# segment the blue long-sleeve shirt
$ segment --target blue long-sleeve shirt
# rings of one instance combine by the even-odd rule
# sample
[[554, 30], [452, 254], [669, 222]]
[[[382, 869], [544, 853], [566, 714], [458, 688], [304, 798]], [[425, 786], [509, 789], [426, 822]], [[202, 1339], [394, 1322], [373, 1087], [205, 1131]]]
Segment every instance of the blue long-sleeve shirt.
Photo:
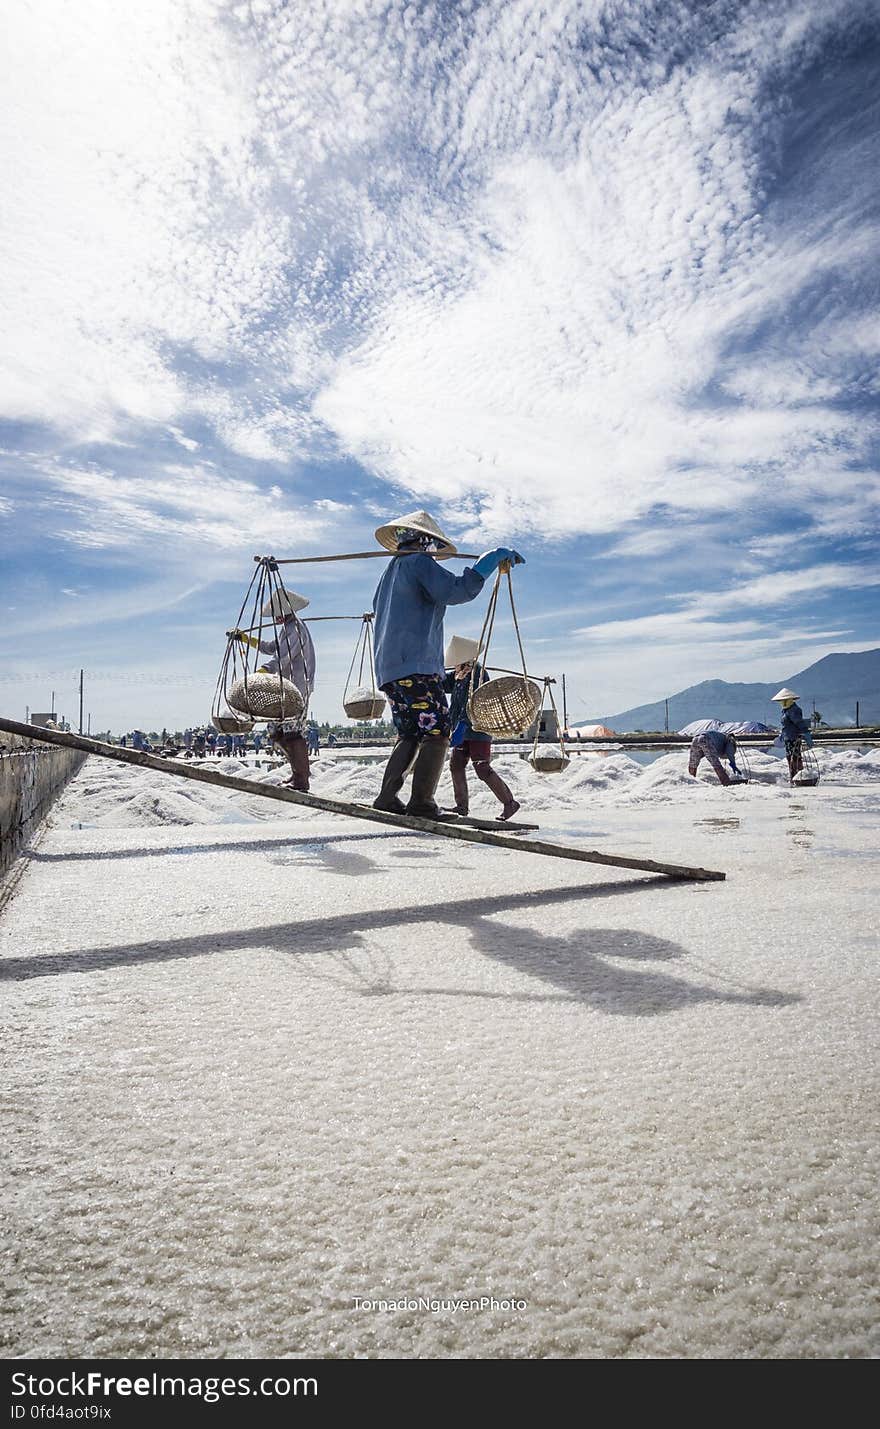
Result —
[[810, 723], [804, 716], [800, 707], [796, 703], [781, 711], [781, 732], [783, 740], [788, 743], [793, 743], [810, 733]]
[[485, 579], [468, 566], [457, 577], [424, 552], [391, 558], [374, 595], [374, 649], [377, 680], [380, 686], [413, 674], [444, 675], [443, 623], [446, 607], [469, 602], [481, 592]]

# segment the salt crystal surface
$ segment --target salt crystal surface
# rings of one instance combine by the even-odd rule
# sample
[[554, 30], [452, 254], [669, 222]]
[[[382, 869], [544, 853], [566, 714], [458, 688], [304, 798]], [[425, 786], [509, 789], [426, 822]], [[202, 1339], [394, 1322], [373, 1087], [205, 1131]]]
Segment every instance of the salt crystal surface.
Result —
[[[838, 1358], [876, 1355], [876, 1118], [877, 754], [820, 753], [820, 787], [792, 791], [777, 759], [752, 755], [756, 783], [732, 790], [688, 778], [680, 751], [643, 766], [618, 753], [577, 757], [562, 775], [541, 776], [513, 755], [498, 764], [545, 834], [585, 847], [725, 868], [727, 883], [688, 884], [408, 834], [90, 759], [60, 801], [0, 922], [6, 1032], [3, 1044], [5, 1210], [19, 1249], [6, 1312], [7, 1354], [39, 1358], [235, 1356]], [[323, 756], [313, 767], [313, 791], [362, 800], [374, 797], [382, 767]], [[525, 1311], [356, 1310], [354, 1300], [417, 1296], [524, 1298]], [[246, 764], [248, 777], [279, 783], [287, 773]], [[475, 811], [498, 807], [473, 777]]]

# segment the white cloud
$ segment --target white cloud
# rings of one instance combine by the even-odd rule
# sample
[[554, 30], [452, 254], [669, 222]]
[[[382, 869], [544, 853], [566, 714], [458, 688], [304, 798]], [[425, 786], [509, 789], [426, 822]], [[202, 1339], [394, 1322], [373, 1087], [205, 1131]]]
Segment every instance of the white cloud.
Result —
[[[802, 618], [805, 597], [816, 600], [832, 592], [854, 589], [867, 589], [880, 584], [880, 567], [826, 563], [800, 569], [768, 573], [722, 590], [708, 590], [679, 599], [677, 608], [641, 616], [600, 622], [578, 628], [573, 634], [595, 641], [621, 643], [635, 641], [659, 643], [712, 640], [731, 647], [743, 639], [751, 640], [764, 630], [768, 639], [778, 643], [782, 635], [788, 641], [846, 635], [846, 630], [816, 632], [780, 630], [777, 616], [766, 614], [781, 606], [790, 609], [795, 619]], [[728, 612], [741, 610], [752, 612], [747, 616], [732, 619]]]
[[279, 488], [264, 489], [251, 482], [228, 477], [208, 465], [180, 466], [173, 464], [156, 465], [148, 478], [128, 477], [94, 466], [78, 468], [63, 463], [40, 464], [50, 494], [42, 499], [48, 508], [59, 513], [53, 524], [55, 534], [81, 547], [109, 550], [147, 544], [165, 553], [176, 552], [178, 559], [201, 548], [203, 560], [210, 548], [227, 552], [273, 550], [288, 543], [303, 552], [311, 549], [333, 529], [327, 514], [297, 503]]
[[[450, 250], [465, 227], [478, 236], [466, 281], [451, 289], [441, 281], [397, 283], [361, 345], [339, 363], [317, 401], [315, 410], [358, 458], [417, 497], [470, 508], [475, 529], [494, 535], [533, 529], [552, 536], [614, 529], [659, 507], [716, 514], [761, 499], [769, 509], [788, 504], [806, 485], [803, 468], [816, 453], [834, 451], [840, 477], [835, 501], [851, 486], [847, 463], [866, 457], [877, 423], [827, 404], [842, 391], [840, 376], [763, 367], [746, 364], [737, 386], [742, 406], [707, 404], [700, 394], [731, 337], [781, 313], [805, 282], [864, 258], [874, 238], [865, 228], [817, 236], [806, 224], [796, 237], [775, 230], [760, 213], [761, 165], [756, 142], [766, 121], [759, 96], [768, 72], [801, 44], [819, 8], [807, 7], [797, 27], [757, 24], [748, 9], [736, 45], [715, 47], [661, 81], [631, 73], [614, 90], [589, 89], [572, 111], [559, 101], [559, 128], [540, 57], [548, 46], [512, 5], [510, 51], [486, 43], [472, 94], [452, 92], [464, 115], [477, 117], [457, 135], [459, 152], [483, 141], [485, 182], [466, 211], [437, 211], [426, 253]], [[522, 152], [510, 155], [498, 110], [516, 75]], [[811, 493], [819, 509], [829, 494], [815, 482]]]
[[[794, 570], [781, 570], [757, 577], [725, 592], [712, 592], [705, 598], [713, 608], [722, 611], [744, 606], [758, 609], [783, 605], [802, 595], [817, 597], [832, 591], [869, 588], [880, 584], [880, 567], [827, 563]], [[703, 601], [703, 597], [690, 597], [688, 605], [697, 608]]]
[[[609, 556], [686, 590], [705, 575], [685, 568], [690, 556], [735, 583], [713, 595], [715, 621], [682, 598], [665, 614], [587, 628], [606, 646], [621, 638], [733, 658], [773, 636], [750, 606], [847, 587], [845, 562], [765, 576], [756, 562], [795, 564], [790, 517], [813, 538], [869, 540], [880, 500], [869, 459], [877, 424], [855, 400], [876, 393], [878, 340], [859, 283], [878, 243], [865, 219], [868, 170], [853, 165], [841, 203], [788, 192], [784, 211], [767, 200], [768, 169], [792, 87], [834, 26], [864, 12], [859, 0], [821, 0], [708, 7], [637, 0], [507, 0], [463, 6], [318, 0], [312, 5], [163, 0], [144, 6], [35, 2], [15, 9], [5, 61], [0, 283], [7, 357], [0, 365], [0, 416], [50, 425], [60, 459], [28, 458], [35, 489], [23, 507], [94, 563], [154, 560], [169, 576], [137, 587], [135, 598], [160, 605], [259, 550], [335, 548], [400, 507], [428, 501], [478, 550], [495, 536], [621, 533]], [[340, 452], [358, 457], [380, 482], [353, 489], [299, 485], [303, 458]], [[77, 444], [114, 441], [120, 460], [87, 461]], [[710, 534], [727, 524], [744, 539], [732, 556]], [[802, 315], [818, 287], [822, 311]]]
[[[813, 52], [822, 28], [859, 7], [851, 3], [749, 6], [709, 46], [692, 7], [510, 0], [450, 12], [440, 4], [371, 6], [336, 0], [300, 7], [165, 0], [132, 9], [102, 0], [65, 8], [39, 0], [17, 11], [7, 52], [3, 263], [11, 360], [0, 374], [0, 410], [8, 416], [48, 421], [82, 438], [124, 439], [128, 422], [179, 424], [186, 415], [205, 416], [233, 454], [274, 462], [321, 445], [317, 416], [381, 477], [425, 498], [468, 505], [483, 530], [534, 529], [556, 534], [613, 529], [658, 505], [720, 511], [735, 479], [744, 499], [756, 490], [743, 466], [772, 463], [791, 471], [805, 449], [831, 442], [858, 456], [867, 430], [824, 404], [840, 384], [808, 363], [744, 363], [725, 380], [748, 405], [743, 413], [707, 411], [694, 399], [731, 333], [778, 310], [806, 279], [854, 257], [870, 238], [858, 228], [786, 237], [761, 214], [760, 137], [776, 117], [765, 79]], [[829, 320], [828, 340], [842, 356], [870, 339]], [[671, 41], [695, 53], [666, 69]], [[791, 403], [809, 408], [787, 417], [777, 409]]]

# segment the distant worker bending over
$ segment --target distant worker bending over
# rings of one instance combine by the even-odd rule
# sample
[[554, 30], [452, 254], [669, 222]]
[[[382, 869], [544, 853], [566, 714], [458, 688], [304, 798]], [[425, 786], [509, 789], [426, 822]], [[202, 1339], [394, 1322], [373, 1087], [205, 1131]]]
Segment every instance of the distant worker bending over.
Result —
[[[421, 510], [388, 523], [375, 531], [379, 543], [395, 553], [374, 594], [375, 664], [378, 684], [389, 700], [398, 737], [385, 770], [381, 789], [373, 808], [435, 819], [440, 813], [434, 797], [444, 764], [451, 733], [450, 713], [444, 689], [445, 672], [443, 623], [446, 607], [469, 602], [479, 594], [487, 577], [495, 572], [502, 562], [522, 563], [523, 558], [516, 552], [502, 547], [486, 553], [458, 576], [437, 564], [457, 551], [430, 515]], [[409, 769], [413, 768], [411, 795], [406, 807], [398, 797]]]
[[[692, 777], [696, 777], [699, 766], [703, 758], [708, 759], [720, 783], [725, 786], [735, 783], [745, 782], [743, 776], [737, 767], [735, 760], [737, 745], [733, 735], [716, 730], [709, 730], [694, 737], [690, 748], [688, 772]], [[732, 778], [723, 765], [723, 759], [729, 763], [734, 777]]]

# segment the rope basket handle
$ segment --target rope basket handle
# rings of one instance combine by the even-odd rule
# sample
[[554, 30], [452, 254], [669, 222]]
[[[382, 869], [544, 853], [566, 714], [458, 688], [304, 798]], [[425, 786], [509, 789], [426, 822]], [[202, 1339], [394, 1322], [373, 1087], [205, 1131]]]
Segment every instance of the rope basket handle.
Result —
[[[281, 597], [287, 598], [287, 592], [275, 561], [271, 559], [266, 562], [266, 584], [269, 590], [270, 609], [282, 611]], [[275, 621], [273, 631], [276, 660], [278, 667], [280, 709], [284, 709], [284, 683], [278, 622]], [[302, 625], [293, 612], [297, 636], [299, 656], [304, 669], [306, 665]], [[292, 670], [294, 659], [286, 618], [281, 627], [283, 634], [289, 664]], [[307, 688], [301, 691], [303, 702], [301, 717], [304, 721], [308, 715], [310, 693]], [[260, 608], [260, 640], [262, 633], [262, 602]]]
[[545, 703], [548, 699], [555, 718], [561, 756], [565, 759], [569, 758], [561, 729], [558, 712], [552, 691], [550, 678], [545, 676], [543, 681], [544, 689], [541, 706], [535, 721], [535, 734], [531, 756], [533, 760], [538, 754], [541, 719], [544, 712]]
[[344, 687], [343, 704], [349, 693], [352, 675], [356, 661], [360, 658], [358, 669], [358, 687], [362, 687], [364, 664], [368, 658], [372, 690], [376, 690], [372, 634], [373, 612], [365, 612], [362, 617], [362, 626], [358, 635], [354, 651]]
[[[258, 563], [242, 602], [235, 628], [240, 630], [247, 619], [245, 612], [252, 600], [252, 605], [248, 628], [257, 632], [256, 647], [248, 643], [241, 646], [236, 638], [229, 636], [215, 691], [212, 713], [222, 715], [224, 706], [229, 710], [228, 693], [231, 685], [241, 678], [246, 695], [249, 677], [257, 673], [265, 621], [263, 606], [270, 602], [270, 609], [283, 610], [282, 600], [288, 595], [274, 558], [265, 556]], [[279, 698], [282, 710], [284, 705], [284, 678], [282, 668], [282, 648], [277, 621], [273, 626], [273, 638], [279, 686]], [[294, 663], [294, 653], [285, 621], [282, 626], [284, 643], [290, 665]], [[297, 632], [300, 659], [306, 667], [302, 625], [297, 620]], [[309, 691], [299, 691], [303, 699], [302, 718], [308, 714]]]
[[471, 672], [468, 693], [468, 702], [473, 697], [476, 680], [476, 669], [482, 658], [482, 669], [487, 668], [487, 660], [496, 614], [502, 574], [506, 576], [511, 613], [519, 650], [522, 668], [522, 676], [524, 683], [528, 680], [526, 662], [516, 610], [511, 575], [511, 562], [502, 560], [497, 570], [496, 577], [489, 600], [483, 626], [478, 643], [478, 650]]
[[[230, 711], [227, 697], [229, 688], [239, 677], [238, 671], [240, 658], [243, 666], [242, 672], [243, 678], [247, 679], [247, 660], [240, 648], [237, 640], [229, 635], [215, 690], [212, 706], [212, 715], [222, 716], [225, 707], [226, 711]], [[257, 588], [256, 600], [259, 600], [263, 582], [263, 566], [258, 566], [251, 578], [240, 608], [235, 628], [240, 628], [245, 616], [245, 611], [255, 584]], [[230, 662], [232, 670], [230, 679]]]

